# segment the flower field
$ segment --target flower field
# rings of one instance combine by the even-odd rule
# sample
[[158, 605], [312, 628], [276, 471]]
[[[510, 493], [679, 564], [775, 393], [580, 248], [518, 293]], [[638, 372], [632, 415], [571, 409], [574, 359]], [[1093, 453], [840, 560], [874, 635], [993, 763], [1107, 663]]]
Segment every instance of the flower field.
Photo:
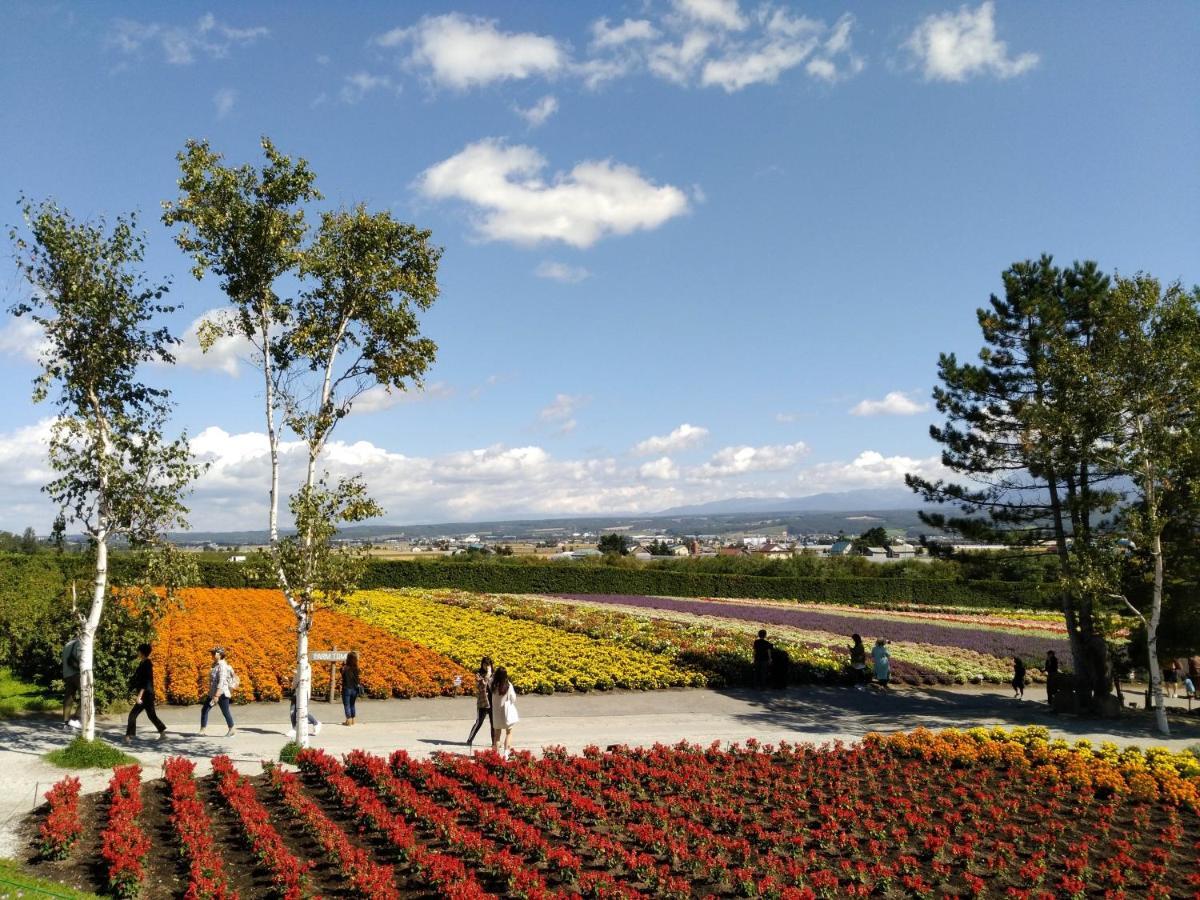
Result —
[[700, 672], [677, 664], [665, 655], [532, 622], [500, 618], [484, 611], [451, 606], [437, 601], [437, 592], [413, 589], [357, 592], [346, 605], [346, 611], [399, 638], [421, 644], [473, 669], [483, 655], [491, 655], [498, 665], [505, 665], [518, 691], [546, 693], [621, 688], [642, 690], [682, 686], [704, 686], [708, 679]]
[[[157, 680], [156, 693], [159, 698], [175, 704], [197, 703], [207, 692], [212, 646], [227, 647], [228, 659], [242, 681], [234, 699], [279, 700], [291, 683], [295, 657], [295, 618], [278, 591], [256, 589], [218, 589], [194, 588], [181, 591], [181, 607], [169, 610], [158, 623], [155, 656]], [[359, 651], [362, 684], [370, 697], [403, 697], [448, 695], [467, 691], [468, 673], [459, 665], [440, 653], [336, 611], [318, 610], [309, 639], [311, 650], [335, 648]], [[313, 692], [328, 691], [329, 667], [313, 665]], [[456, 687], [455, 677], [464, 681]]]
[[[434, 894], [447, 897], [718, 897], [809, 898], [875, 897], [1152, 898], [1195, 897], [1200, 890], [1200, 764], [1192, 755], [1051, 741], [1041, 729], [869, 735], [857, 745], [695, 746], [589, 749], [576, 756], [549, 747], [541, 757], [439, 754], [420, 761], [399, 750], [387, 758], [356, 751], [339, 760], [317, 749], [301, 752], [299, 776], [272, 766], [260, 777], [240, 776], [224, 756], [213, 759], [211, 777], [181, 759], [167, 760], [165, 781], [141, 785], [129, 774], [92, 815], [105, 818], [105, 805], [123, 803], [121, 828], [138, 829], [156, 844], [145, 856], [147, 884], [161, 885], [173, 877], [174, 893], [197, 897], [349, 896], [385, 899]], [[90, 821], [70, 857], [89, 858], [101, 824]], [[33, 863], [38, 874], [51, 874], [69, 861]], [[167, 815], [167, 828], [140, 820]], [[98, 881], [103, 875], [92, 866], [79, 869]], [[129, 790], [141, 790], [141, 803], [130, 802]]]
[[[752, 632], [767, 626], [775, 636], [846, 652], [849, 633], [860, 632], [869, 646], [878, 636], [891, 640], [892, 665], [907, 663], [937, 674], [936, 681], [963, 682], [980, 676], [985, 680], [1000, 684], [1011, 678], [1011, 658], [1019, 654], [1027, 663], [1029, 676], [1040, 681], [1040, 664], [1047, 650], [1054, 650], [1063, 664], [1069, 668], [1072, 655], [1065, 634], [1022, 629], [978, 623], [972, 627], [966, 619], [948, 623], [914, 613], [898, 619], [890, 611], [839, 609], [753, 601], [733, 601], [621, 595], [561, 595], [559, 599], [585, 604], [601, 604], [618, 609], [685, 622], [719, 622], [722, 627]], [[906, 680], [903, 671], [897, 672], [901, 680]]]

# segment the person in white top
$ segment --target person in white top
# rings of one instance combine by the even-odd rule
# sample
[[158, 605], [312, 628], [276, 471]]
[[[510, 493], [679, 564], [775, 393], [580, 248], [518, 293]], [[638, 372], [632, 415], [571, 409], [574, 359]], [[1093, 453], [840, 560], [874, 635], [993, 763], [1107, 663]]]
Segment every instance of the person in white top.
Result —
[[[520, 720], [515, 702], [517, 695], [504, 666], [499, 666], [494, 670], [490, 695], [492, 714], [492, 722], [493, 750], [499, 752], [506, 759], [509, 754], [512, 727]], [[504, 738], [502, 751], [500, 744], [500, 739], [502, 731]]]
[[221, 646], [212, 649], [213, 664], [209, 676], [209, 693], [202, 707], [200, 734], [206, 733], [209, 712], [214, 705], [218, 705], [228, 727], [227, 736], [233, 735], [236, 731], [230, 708], [230, 699], [232, 694], [234, 674], [232, 668], [225, 660], [226, 652]]

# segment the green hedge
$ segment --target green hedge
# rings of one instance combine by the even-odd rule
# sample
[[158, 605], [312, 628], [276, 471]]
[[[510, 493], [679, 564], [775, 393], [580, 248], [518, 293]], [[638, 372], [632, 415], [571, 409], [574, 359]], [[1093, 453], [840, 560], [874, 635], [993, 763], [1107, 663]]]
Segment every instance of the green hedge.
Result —
[[1045, 605], [1050, 598], [1040, 596], [1033, 586], [996, 581], [954, 581], [939, 579], [773, 577], [679, 572], [659, 569], [633, 569], [581, 564], [517, 566], [414, 560], [372, 561], [360, 583], [364, 589], [412, 586], [454, 588], [483, 592], [652, 595], [759, 598], [837, 603], [873, 603], [906, 602], [934, 605], [1035, 607]]

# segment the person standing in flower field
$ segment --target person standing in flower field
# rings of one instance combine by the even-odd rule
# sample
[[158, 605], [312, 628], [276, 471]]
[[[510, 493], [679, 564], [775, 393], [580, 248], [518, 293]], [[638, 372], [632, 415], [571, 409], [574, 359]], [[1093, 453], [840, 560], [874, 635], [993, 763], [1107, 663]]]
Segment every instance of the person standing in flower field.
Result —
[[215, 705], [219, 706], [228, 728], [226, 737], [234, 735], [236, 730], [230, 707], [230, 702], [236, 676], [231, 667], [226, 661], [226, 651], [220, 647], [214, 647], [211, 652], [213, 663], [209, 675], [209, 689], [208, 696], [202, 707], [201, 716], [200, 734], [205, 734], [210, 710]]
[[765, 629], [760, 629], [757, 638], [753, 644], [754, 686], [758, 689], [765, 689], [769, 686], [772, 644], [767, 639], [767, 633]]
[[68, 729], [79, 726], [79, 721], [71, 716], [72, 707], [79, 708], [81, 679], [80, 672], [80, 642], [77, 635], [64, 645], [61, 656], [64, 687], [63, 716], [63, 728]]
[[[516, 691], [509, 678], [506, 668], [500, 665], [495, 670], [490, 691], [490, 704], [492, 712], [492, 723], [493, 751], [500, 752], [505, 759], [509, 756], [512, 727], [520, 720], [516, 705]], [[503, 749], [499, 744], [503, 732]]]
[[142, 643], [138, 648], [139, 662], [130, 682], [131, 689], [134, 693], [134, 703], [128, 717], [125, 742], [129, 743], [136, 734], [136, 721], [141, 712], [145, 711], [149, 720], [156, 728], [160, 739], [164, 737], [167, 730], [165, 726], [155, 713], [155, 693], [153, 665], [150, 659], [152, 648], [149, 643]]
[[882, 638], [878, 638], [872, 652], [875, 678], [883, 690], [887, 690], [890, 680], [890, 657], [887, 647], [887, 642]]
[[361, 684], [357, 653], [351, 650], [341, 667], [342, 698], [345, 717], [344, 726], [351, 726], [355, 724], [356, 712], [356, 700], [361, 691]]
[[493, 678], [493, 663], [490, 656], [483, 656], [475, 676], [475, 686], [477, 717], [468, 737], [467, 745], [469, 749], [473, 746], [473, 742], [485, 719], [492, 720], [493, 716], [490, 695]]
[[1011, 682], [1014, 692], [1014, 699], [1023, 699], [1026, 675], [1026, 666], [1020, 656], [1014, 656], [1014, 674]]
[[850, 658], [853, 680], [855, 689], [862, 691], [869, 680], [866, 667], [866, 661], [867, 653], [860, 634], [854, 633], [852, 637], [853, 644], [850, 650]]

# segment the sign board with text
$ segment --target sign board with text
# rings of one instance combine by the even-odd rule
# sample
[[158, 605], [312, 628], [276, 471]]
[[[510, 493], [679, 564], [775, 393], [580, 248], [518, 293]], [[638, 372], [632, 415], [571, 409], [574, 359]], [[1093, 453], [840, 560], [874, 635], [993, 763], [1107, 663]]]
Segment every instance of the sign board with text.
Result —
[[318, 662], [342, 662], [347, 659], [349, 651], [316, 651], [309, 654], [311, 661]]

